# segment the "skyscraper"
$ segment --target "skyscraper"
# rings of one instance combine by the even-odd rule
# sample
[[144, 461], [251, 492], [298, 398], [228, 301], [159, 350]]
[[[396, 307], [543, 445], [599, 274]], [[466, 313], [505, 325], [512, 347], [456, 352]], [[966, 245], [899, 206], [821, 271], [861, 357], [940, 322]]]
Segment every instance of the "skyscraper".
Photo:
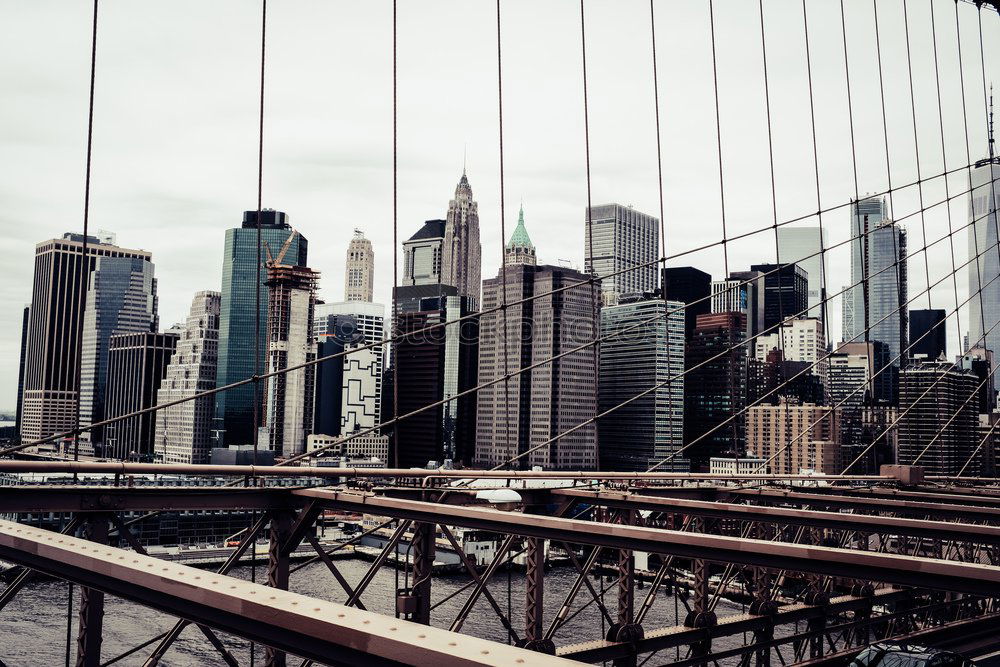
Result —
[[827, 358], [827, 344], [822, 320], [815, 318], [801, 318], [787, 321], [771, 333], [760, 336], [750, 344], [756, 358], [763, 361], [772, 350], [779, 350], [784, 360], [788, 362], [803, 362], [809, 369], [809, 373], [818, 377], [822, 385], [826, 387], [829, 364]]
[[[657, 292], [641, 295], [622, 295], [618, 305], [604, 307], [601, 311], [601, 343], [599, 383], [599, 410], [603, 412], [654, 387], [658, 388], [599, 420], [601, 471], [643, 471], [675, 454], [683, 446], [684, 400], [684, 316], [681, 302], [665, 301]], [[676, 455], [662, 470], [688, 471], [691, 465], [684, 455]]]
[[[162, 405], [215, 388], [219, 345], [220, 293], [210, 291], [202, 291], [195, 294], [189, 314], [157, 394], [156, 405]], [[154, 456], [159, 463], [208, 463], [211, 444], [210, 440], [215, 395], [208, 395], [160, 409], [156, 413]]]
[[906, 361], [897, 358], [908, 345], [907, 276], [907, 258], [906, 230], [889, 219], [884, 197], [873, 197], [856, 202], [852, 205], [851, 240], [851, 281], [843, 296], [843, 341], [850, 342], [882, 341], [888, 345], [891, 363], [897, 368]]
[[620, 294], [652, 291], [656, 289], [659, 251], [659, 219], [619, 204], [591, 206], [585, 213], [585, 238], [584, 242], [585, 272], [601, 278], [603, 304], [614, 304]]
[[747, 337], [751, 338], [764, 331], [765, 317], [765, 279], [761, 271], [730, 272], [728, 279], [711, 282], [712, 295], [711, 304], [711, 313], [740, 312], [747, 316]]
[[[586, 274], [567, 268], [526, 263], [511, 263], [501, 267], [497, 277], [485, 280], [483, 286], [483, 314], [480, 321], [479, 384], [485, 384], [532, 364], [539, 366], [479, 390], [478, 395], [475, 457], [478, 466], [491, 467], [539, 447], [516, 462], [521, 469], [536, 465], [552, 470], [591, 470], [597, 467], [596, 429], [593, 422], [546, 445], [548, 440], [595, 417], [597, 410], [597, 387], [598, 355], [595, 345], [552, 359], [597, 338], [599, 322], [595, 321], [598, 293], [586, 286], [551, 294], [553, 290], [588, 279]], [[504, 290], [507, 305], [506, 316], [498, 310]], [[512, 243], [525, 243], [527, 235], [519, 235]], [[540, 295], [532, 301], [517, 303], [529, 295]]]
[[473, 308], [477, 309], [480, 298], [481, 276], [481, 252], [478, 208], [464, 170], [456, 189], [455, 196], [449, 203], [442, 246], [441, 282], [456, 287], [459, 296], [470, 297], [474, 302]]
[[685, 304], [685, 341], [690, 340], [696, 325], [696, 319], [699, 314], [706, 314], [710, 312], [710, 293], [711, 275], [693, 267], [670, 267], [662, 269], [662, 288], [668, 300], [681, 302]]
[[[992, 128], [992, 105], [991, 113], [988, 157], [977, 162], [971, 176], [970, 225], [968, 234], [969, 264], [968, 268], [970, 333], [970, 344], [981, 346], [1000, 354], [1000, 261], [1000, 250], [997, 246], [997, 213], [1000, 203], [1000, 156], [995, 155]], [[985, 343], [980, 342], [985, 335]]]
[[[97, 257], [88, 291], [83, 324], [82, 347], [80, 425], [87, 425], [104, 420], [105, 415], [105, 400], [110, 338], [114, 334], [149, 332], [157, 329], [156, 286], [153, 266], [149, 257]], [[104, 442], [104, 427], [96, 427], [90, 431], [81, 435], [81, 441], [90, 443], [99, 452]]]
[[522, 205], [519, 211], [518, 222], [516, 227], [505, 247], [505, 265], [513, 265], [520, 264], [537, 265], [536, 250], [527, 232], [524, 222], [524, 210]]
[[[81, 263], [83, 259], [83, 235], [67, 232], [62, 238], [43, 241], [36, 245], [33, 292], [27, 333], [21, 416], [21, 441], [29, 442], [74, 428], [78, 401], [77, 370], [81, 352], [79, 337], [83, 326], [82, 313], [90, 273], [100, 257], [136, 258], [148, 261], [151, 255], [147, 251], [125, 249], [102, 241], [96, 237], [89, 237], [85, 270], [81, 276]], [[58, 447], [60, 443], [53, 443], [42, 448], [49, 451]], [[81, 277], [88, 278], [87, 282], [81, 283]]]
[[729, 312], [699, 315], [695, 331], [686, 351], [685, 404], [685, 444], [690, 447], [686, 450], [693, 471], [707, 470], [710, 457], [725, 455], [743, 455], [746, 450], [745, 418], [739, 414], [745, 405], [747, 356], [745, 346], [739, 345], [746, 340], [746, 314]]
[[840, 474], [845, 463], [840, 441], [840, 409], [823, 407], [811, 404], [800, 404], [783, 398], [775, 405], [761, 405], [750, 407], [747, 412], [747, 450], [750, 455], [771, 461], [768, 465], [768, 471], [777, 474], [797, 474], [808, 471], [831, 475]]
[[427, 220], [419, 230], [403, 243], [404, 270], [402, 279], [393, 292], [393, 313], [419, 312], [421, 300], [427, 298], [440, 298], [459, 295], [459, 291], [455, 286], [442, 283], [443, 247], [446, 224], [446, 220]]
[[21, 433], [21, 422], [23, 401], [25, 369], [28, 339], [28, 331], [30, 312], [30, 305], [23, 308], [21, 328], [21, 338], [19, 351], [18, 384], [15, 411], [15, 431], [19, 436]]
[[823, 305], [827, 292], [826, 285], [830, 272], [828, 266], [824, 267], [821, 251], [825, 247], [825, 233], [821, 240], [821, 228], [817, 226], [784, 226], [778, 227], [778, 263], [794, 263], [801, 267], [808, 275], [808, 317], [822, 318], [825, 309]]
[[[107, 371], [105, 418], [127, 415], [155, 405], [158, 392], [179, 338], [177, 333], [144, 332], [112, 335], [109, 341]], [[144, 413], [110, 424], [105, 428], [104, 455], [112, 458], [151, 461], [153, 457], [156, 413]]]
[[371, 302], [373, 298], [374, 254], [371, 241], [365, 238], [364, 233], [358, 229], [354, 229], [354, 237], [350, 243], [347, 251], [345, 277], [345, 301], [349, 302], [356, 301]]
[[[900, 372], [899, 464], [922, 465], [929, 474], [954, 476], [958, 474], [972, 455], [978, 441], [978, 414], [976, 401], [966, 401], [975, 390], [979, 380], [973, 372], [952, 368], [951, 362], [916, 362]], [[975, 477], [979, 471], [978, 462], [974, 460], [962, 474]]]
[[911, 310], [909, 314], [909, 339], [911, 347], [909, 354], [909, 358], [934, 361], [946, 354], [946, 346], [947, 336], [945, 319], [947, 319], [946, 311], [942, 309], [924, 309], [922, 310]]
[[313, 432], [313, 418], [316, 366], [311, 364], [303, 368], [294, 368], [316, 359], [316, 344], [313, 332], [313, 321], [318, 273], [306, 267], [271, 263], [268, 267], [269, 302], [267, 323], [268, 333], [267, 373], [287, 371], [268, 378], [265, 387], [266, 403], [263, 420], [268, 432], [270, 448], [278, 455], [288, 457], [303, 453], [306, 446], [306, 437]]
[[[281, 263], [304, 267], [307, 262], [307, 240], [291, 228], [285, 213], [266, 208], [261, 213], [260, 235], [262, 240], [259, 271], [260, 301], [257, 309], [258, 261], [257, 234], [257, 211], [245, 211], [241, 227], [227, 229], [223, 262], [219, 340], [218, 383], [224, 385], [243, 380], [264, 369], [267, 349], [267, 311], [269, 300], [269, 289], [266, 284], [267, 274], [264, 262], [282, 255]], [[253, 440], [254, 417], [253, 386], [248, 384], [219, 394], [216, 401], [216, 414], [213, 426], [217, 446], [252, 444]], [[259, 320], [260, 354], [259, 366], [254, 357]]]
[[785, 320], [795, 317], [804, 317], [808, 307], [809, 278], [805, 270], [797, 264], [759, 264], [751, 266], [751, 271], [763, 274], [763, 331], [769, 331]]

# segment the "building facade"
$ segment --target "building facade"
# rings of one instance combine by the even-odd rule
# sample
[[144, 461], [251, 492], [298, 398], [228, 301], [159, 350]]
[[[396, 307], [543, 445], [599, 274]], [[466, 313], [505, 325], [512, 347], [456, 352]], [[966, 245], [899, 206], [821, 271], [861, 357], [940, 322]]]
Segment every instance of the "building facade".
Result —
[[1000, 254], [997, 250], [997, 211], [1000, 206], [1000, 189], [997, 182], [1000, 177], [1000, 157], [993, 155], [993, 145], [991, 141], [989, 156], [977, 162], [971, 174], [970, 223], [968, 234], [969, 261], [968, 272], [969, 295], [970, 343], [1000, 353], [1000, 261]]
[[449, 203], [443, 237], [442, 249], [441, 282], [455, 287], [458, 291], [458, 295], [472, 299], [473, 309], [477, 309], [480, 298], [481, 276], [481, 252], [478, 207], [464, 170], [456, 189], [454, 198]]
[[946, 327], [947, 312], [942, 309], [923, 309], [909, 311], [909, 339], [911, 347], [908, 356], [915, 360], [923, 360], [934, 361], [944, 357], [946, 353], [947, 336]]
[[[189, 314], [157, 394], [156, 405], [164, 405], [215, 388], [219, 353], [219, 328], [221, 296], [218, 292], [204, 291], [195, 294]], [[215, 396], [210, 395], [194, 399], [156, 411], [154, 446], [154, 457], [157, 462], [198, 464], [208, 462], [211, 448], [211, 433]]]
[[351, 302], [355, 301], [368, 302], [373, 301], [374, 265], [374, 253], [371, 241], [366, 238], [361, 230], [355, 229], [353, 238], [348, 247], [346, 258], [345, 279], [345, 302]]
[[[84, 314], [82, 334], [80, 420], [83, 426], [102, 421], [106, 417], [105, 407], [110, 339], [113, 334], [150, 332], [158, 329], [156, 286], [153, 263], [148, 258], [103, 256], [97, 258], [91, 277]], [[103, 451], [105, 428], [99, 426], [81, 435], [81, 441], [89, 443], [96, 452]]]
[[[226, 231], [222, 276], [218, 383], [224, 385], [247, 379], [265, 368], [268, 343], [267, 321], [269, 293], [265, 263], [269, 256], [276, 259], [282, 254], [281, 263], [297, 266], [307, 266], [307, 240], [290, 227], [286, 213], [267, 209], [261, 212], [260, 231], [263, 246], [258, 255], [257, 240], [257, 211], [245, 211], [241, 226]], [[251, 383], [218, 394], [216, 405], [216, 416], [213, 428], [217, 447], [254, 443], [254, 389]], [[259, 331], [260, 359], [255, 359]]]
[[774, 474], [797, 474], [805, 472], [813, 472], [821, 474], [840, 474], [845, 464], [840, 442], [840, 409], [781, 400], [777, 405], [762, 405], [750, 407], [747, 413], [747, 449], [749, 454], [769, 462], [768, 467]]
[[822, 253], [826, 246], [823, 231], [819, 226], [791, 226], [785, 225], [777, 228], [778, 242], [778, 263], [795, 263], [808, 273], [808, 317], [822, 319], [827, 310], [825, 303], [827, 296], [827, 280], [829, 273]]
[[685, 304], [685, 341], [690, 340], [695, 328], [697, 316], [711, 312], [710, 298], [711, 294], [711, 275], [694, 267], [671, 267], [662, 269], [661, 278], [661, 285], [665, 295], [668, 300], [681, 302]]
[[741, 312], [747, 316], [746, 336], [752, 338], [764, 331], [765, 318], [764, 287], [764, 278], [762, 273], [758, 271], [730, 272], [728, 279], [711, 282], [712, 295], [711, 306], [711, 313]]
[[[79, 404], [78, 367], [81, 360], [82, 347], [80, 341], [89, 276], [100, 257], [135, 258], [149, 262], [150, 252], [122, 248], [95, 237], [87, 237], [87, 258], [83, 254], [84, 237], [80, 234], [66, 233], [62, 238], [43, 241], [36, 246], [32, 297], [26, 336], [21, 413], [21, 437], [23, 442], [29, 442], [74, 429]], [[45, 445], [42, 450], [51, 451], [70, 444], [64, 442]]]
[[661, 470], [688, 471], [691, 465], [682, 452], [684, 429], [684, 316], [682, 302], [665, 301], [657, 292], [641, 295], [622, 295], [618, 305], [604, 307], [601, 311], [601, 345], [599, 379], [599, 411], [603, 412], [650, 389], [654, 390], [603, 417], [598, 423], [600, 443], [600, 469], [604, 471], [643, 471], [671, 457]]
[[306, 438], [313, 430], [316, 365], [297, 368], [316, 359], [316, 344], [313, 332], [313, 323], [318, 273], [306, 267], [276, 264], [268, 267], [269, 304], [267, 321], [268, 337], [267, 373], [273, 373], [293, 369], [268, 378], [265, 387], [266, 402], [263, 422], [267, 428], [270, 449], [277, 455], [288, 457], [303, 453], [306, 447]]
[[810, 367], [809, 372], [819, 378], [824, 387], [828, 384], [828, 375], [829, 361], [827, 357], [827, 344], [822, 320], [814, 318], [788, 320], [772, 333], [759, 336], [751, 343], [754, 355], [759, 360], [764, 361], [772, 350], [779, 350], [784, 360], [790, 362], [802, 362]]
[[650, 292], [656, 290], [658, 277], [659, 239], [659, 219], [619, 204], [591, 206], [585, 213], [585, 239], [584, 243], [585, 273], [601, 278], [603, 304], [614, 304], [620, 294]]
[[[110, 418], [129, 414], [155, 406], [158, 392], [179, 338], [177, 333], [142, 332], [110, 336], [108, 352], [105, 417]], [[153, 461], [156, 413], [144, 413], [110, 424], [105, 429], [103, 456], [121, 460]]]
[[763, 274], [763, 331], [770, 331], [787, 319], [804, 317], [809, 307], [809, 281], [807, 272], [798, 264], [758, 264], [751, 266], [751, 271]]

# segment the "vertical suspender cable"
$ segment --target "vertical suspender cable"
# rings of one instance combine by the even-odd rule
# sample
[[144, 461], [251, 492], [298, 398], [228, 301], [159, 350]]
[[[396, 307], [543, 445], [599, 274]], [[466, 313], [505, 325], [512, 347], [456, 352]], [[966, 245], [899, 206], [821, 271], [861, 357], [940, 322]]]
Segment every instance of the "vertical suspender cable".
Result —
[[[398, 138], [397, 46], [397, 1], [393, 0], [392, 9], [392, 116], [393, 188], [393, 292], [391, 296], [392, 320], [392, 337], [399, 334], [399, 321], [396, 294], [398, 283]], [[393, 419], [398, 418], [399, 413], [398, 398], [399, 370], [398, 345], [394, 343], [392, 347], [392, 362], [393, 370], [392, 379]], [[399, 435], [398, 425], [394, 423], [392, 428], [393, 456], [393, 465], [400, 466]]]
[[[504, 404], [507, 411], [511, 410], [509, 386], [508, 355], [507, 270], [505, 247], [506, 240], [505, 223], [504, 139], [503, 122], [502, 48], [501, 31], [501, 9], [500, 0], [496, 0], [497, 58], [498, 109], [499, 174], [500, 200], [500, 274], [501, 278], [500, 293], [500, 304], [502, 339], [502, 352], [504, 379]], [[518, 427], [513, 450], [519, 454], [520, 446], [520, 435], [522, 431], [520, 407], [520, 388], [518, 394]], [[506, 449], [511, 447], [510, 434], [510, 418], [504, 418], [504, 440]], [[512, 639], [508, 631], [508, 641]]]

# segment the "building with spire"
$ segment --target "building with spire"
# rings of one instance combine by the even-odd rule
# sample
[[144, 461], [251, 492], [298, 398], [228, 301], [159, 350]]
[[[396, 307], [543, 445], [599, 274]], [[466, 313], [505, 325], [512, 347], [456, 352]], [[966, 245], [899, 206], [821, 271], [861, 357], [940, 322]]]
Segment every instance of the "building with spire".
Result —
[[969, 294], [973, 296], [969, 301], [970, 329], [969, 346], [987, 348], [995, 353], [1000, 352], [1000, 261], [1000, 254], [995, 248], [998, 242], [997, 233], [997, 211], [1000, 206], [1000, 190], [995, 182], [1000, 178], [1000, 156], [996, 156], [993, 126], [993, 102], [991, 88], [989, 112], [988, 155], [976, 163], [971, 175], [970, 223], [968, 235], [969, 259], [968, 274]]
[[505, 247], [505, 265], [508, 266], [522, 264], [535, 266], [537, 264], [536, 251], [527, 232], [524, 222], [524, 210], [522, 204], [519, 211], [518, 223], [510, 239]]
[[348, 247], [346, 259], [345, 280], [345, 302], [358, 301], [373, 302], [374, 254], [371, 241], [365, 238], [363, 231], [355, 229], [353, 238]]
[[474, 308], [478, 309], [481, 285], [481, 252], [478, 211], [478, 204], [473, 198], [473, 194], [464, 170], [456, 189], [454, 199], [450, 201], [445, 223], [442, 250], [441, 282], [456, 288], [459, 296], [470, 297], [474, 303]]

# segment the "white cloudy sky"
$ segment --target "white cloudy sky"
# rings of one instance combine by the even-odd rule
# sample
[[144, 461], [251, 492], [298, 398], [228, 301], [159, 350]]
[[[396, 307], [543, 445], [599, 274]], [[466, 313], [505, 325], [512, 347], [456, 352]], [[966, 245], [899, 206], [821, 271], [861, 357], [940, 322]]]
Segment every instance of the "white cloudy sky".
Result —
[[[224, 230], [239, 223], [242, 210], [255, 208], [260, 5], [249, 1], [102, 0], [100, 13], [91, 226], [117, 232], [120, 245], [150, 249], [155, 259], [163, 326], [183, 318], [194, 291], [219, 288]], [[269, 4], [263, 205], [284, 210], [310, 242], [310, 265], [323, 272], [321, 297], [337, 301], [343, 291], [343, 254], [353, 227], [362, 228], [375, 244], [377, 300], [386, 301], [392, 281], [391, 2], [272, 0]], [[34, 243], [82, 227], [91, 3], [80, 0], [0, 0], [0, 312], [6, 313], [0, 339], [0, 410], [14, 407], [21, 307], [30, 300]], [[468, 175], [481, 209], [484, 278], [496, 271], [500, 255], [495, 3], [479, 0], [399, 1], [399, 236], [406, 239], [424, 219], [443, 217], [467, 152]], [[523, 198], [528, 228], [542, 260], [582, 263], [585, 190], [579, 4], [572, 0], [503, 0], [505, 164], [508, 234]], [[657, 215], [658, 203], [649, 6], [645, 0], [586, 0], [593, 202], [618, 201]], [[657, 0], [656, 7], [668, 254], [675, 254], [722, 237], [707, 0]], [[715, 0], [727, 225], [731, 236], [771, 223], [758, 3], [747, 0]], [[764, 0], [775, 146], [778, 217], [788, 219], [816, 210], [801, 1]], [[808, 0], [823, 208], [842, 204], [854, 195], [839, 2]], [[845, 0], [861, 194], [887, 189], [871, 1]], [[916, 179], [902, 0], [877, 0], [883, 51], [892, 179], [896, 186]], [[922, 176], [943, 172], [928, 0], [907, 0]], [[948, 168], [966, 165], [952, 0], [935, 0]], [[985, 152], [985, 123], [976, 9], [962, 2], [960, 12], [973, 160]], [[773, 236], [765, 233], [730, 244], [730, 270], [773, 259]], [[1000, 19], [984, 11], [987, 78], [1000, 68]], [[831, 244], [848, 237], [848, 213], [844, 208], [822, 217]], [[723, 273], [720, 247], [672, 261]], [[847, 254], [831, 253], [828, 273], [831, 292], [850, 279]], [[948, 245], [942, 242], [929, 255], [932, 282], [951, 271]], [[928, 239], [948, 232], [944, 206], [925, 215]], [[893, 197], [897, 218], [919, 208], [916, 188]], [[911, 260], [911, 295], [927, 286], [922, 257]], [[931, 293], [934, 307], [955, 308], [950, 280]], [[924, 245], [919, 215], [907, 219], [912, 250]], [[944, 199], [941, 179], [924, 187], [925, 205]], [[954, 225], [967, 223], [967, 202], [961, 197], [952, 203]], [[839, 303], [831, 304], [831, 337], [840, 338]], [[964, 232], [955, 243], [959, 265], [967, 257]], [[965, 174], [950, 179], [951, 193], [966, 189]], [[948, 328], [953, 353], [958, 335], [953, 319]], [[957, 284], [960, 301], [968, 294], [964, 274]]]

